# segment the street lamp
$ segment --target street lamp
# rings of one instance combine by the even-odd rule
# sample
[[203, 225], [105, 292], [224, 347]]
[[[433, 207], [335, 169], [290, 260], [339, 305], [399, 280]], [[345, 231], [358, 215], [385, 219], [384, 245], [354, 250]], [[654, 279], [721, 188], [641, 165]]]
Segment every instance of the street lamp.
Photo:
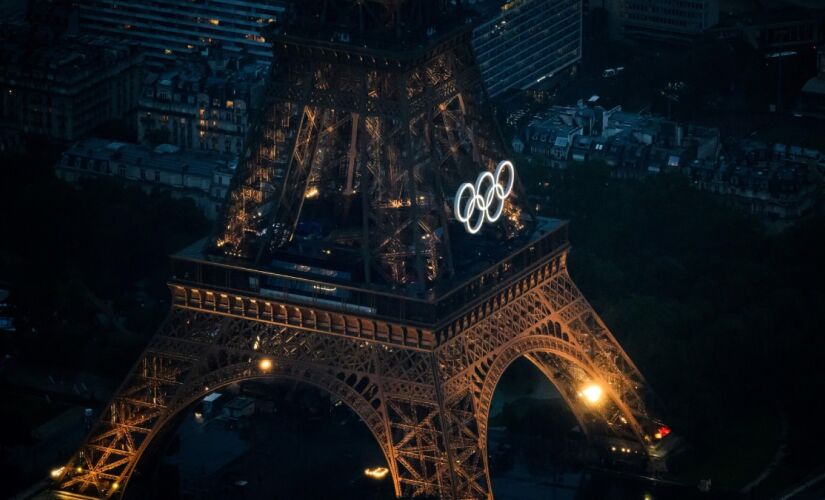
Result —
[[383, 479], [389, 472], [388, 468], [382, 467], [376, 467], [374, 468], [367, 468], [364, 472], [365, 476], [375, 479]]
[[64, 469], [65, 471], [65, 466], [61, 466], [50, 471], [50, 476], [52, 479], [56, 479], [60, 478], [63, 473]]
[[590, 404], [594, 404], [598, 403], [601, 399], [603, 394], [603, 390], [599, 385], [594, 383], [587, 386], [581, 390], [580, 395], [582, 397]]

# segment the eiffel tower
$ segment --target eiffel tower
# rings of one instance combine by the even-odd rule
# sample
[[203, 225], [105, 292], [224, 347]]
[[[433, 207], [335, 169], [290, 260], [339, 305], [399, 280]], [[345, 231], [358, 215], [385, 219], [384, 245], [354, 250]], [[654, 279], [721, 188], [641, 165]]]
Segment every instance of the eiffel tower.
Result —
[[266, 34], [276, 53], [265, 96], [226, 200], [225, 216], [215, 235], [173, 256], [172, 310], [79, 448], [55, 480], [53, 491], [62, 498], [107, 498], [123, 495], [140, 461], [199, 399], [231, 383], [260, 378], [289, 379], [317, 386], [350, 407], [368, 427], [383, 452], [397, 496], [434, 495], [452, 499], [493, 498], [487, 455], [488, 418], [494, 390], [505, 369], [517, 358], [526, 357], [556, 386], [596, 451], [621, 459], [660, 460], [666, 429], [648, 412], [650, 394], [646, 380], [572, 281], [567, 270], [568, 227], [565, 221], [538, 217], [523, 208], [524, 197], [494, 121], [470, 44], [474, 14], [455, 0], [303, 0], [292, 5], [284, 32]]

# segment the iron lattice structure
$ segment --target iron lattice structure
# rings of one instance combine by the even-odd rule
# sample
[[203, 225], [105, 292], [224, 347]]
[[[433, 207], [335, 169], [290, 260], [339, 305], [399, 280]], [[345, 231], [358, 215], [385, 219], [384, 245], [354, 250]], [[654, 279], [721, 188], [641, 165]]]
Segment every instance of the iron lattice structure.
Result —
[[[295, 243], [296, 230], [309, 204], [323, 206], [340, 214], [335, 226], [340, 229], [322, 244], [333, 243], [363, 265], [354, 274], [367, 283], [388, 283], [422, 289], [456, 273], [449, 241], [448, 189], [486, 169], [490, 171], [501, 158], [501, 149], [469, 41], [469, 29], [444, 32], [438, 42], [426, 41], [412, 49], [405, 48], [417, 39], [401, 31], [402, 12], [423, 10], [432, 14], [443, 13], [440, 23], [458, 16], [445, 2], [340, 2], [336, 17], [326, 2], [320, 2], [320, 13], [299, 18], [313, 20], [326, 18], [383, 21], [364, 34], [342, 30], [339, 24], [327, 35], [334, 40], [368, 36], [381, 50], [284, 35], [276, 43], [280, 62], [274, 66], [262, 115], [250, 136], [248, 154], [229, 197], [226, 216], [216, 244], [223, 253], [263, 263]], [[499, 228], [512, 237], [521, 226], [517, 205], [507, 204], [506, 211], [510, 221]], [[304, 252], [319, 252], [306, 238], [300, 242]], [[437, 34], [435, 24], [420, 32]]]
[[[151, 441], [177, 414], [211, 392], [238, 381], [267, 377], [285, 378], [305, 382], [325, 390], [354, 410], [373, 433], [387, 460], [397, 495], [438, 494], [445, 498], [492, 498], [487, 459], [487, 421], [493, 394], [500, 376], [515, 359], [526, 355], [559, 390], [588, 436], [604, 449], [619, 442], [638, 453], [654, 452], [656, 424], [645, 408], [645, 380], [570, 279], [565, 263], [567, 251], [562, 228], [551, 234], [557, 245], [548, 255], [467, 311], [436, 330], [324, 309], [265, 300], [258, 296], [223, 293], [219, 290], [173, 283], [174, 305], [170, 315], [98, 421], [84, 446], [67, 466], [58, 489], [104, 499], [123, 490]], [[589, 382], [605, 388], [606, 400], [591, 406], [578, 393]]]
[[[642, 375], [570, 279], [567, 264], [567, 223], [530, 216], [518, 208], [518, 197], [508, 198], [501, 221], [469, 236], [451, 213], [449, 193], [504, 158], [469, 42], [465, 13], [453, 1], [383, 2], [307, 1], [295, 15], [296, 32], [275, 37], [278, 57], [261, 114], [249, 136], [247, 151], [228, 197], [225, 222], [213, 240], [200, 243], [173, 258], [172, 311], [54, 485], [58, 495], [106, 498], [122, 494], [142, 458], [180, 413], [209, 393], [234, 382], [258, 378], [284, 378], [316, 385], [352, 408], [369, 428], [384, 453], [397, 495], [437, 494], [444, 498], [492, 498], [487, 455], [487, 422], [494, 389], [507, 366], [524, 355], [557, 387], [595, 447], [608, 452], [618, 445], [630, 455], [658, 457], [657, 423], [648, 411], [649, 391]], [[596, 384], [605, 395], [596, 405], [581, 396], [582, 387]], [[298, 36], [307, 23], [320, 26], [322, 36], [309, 39]]]

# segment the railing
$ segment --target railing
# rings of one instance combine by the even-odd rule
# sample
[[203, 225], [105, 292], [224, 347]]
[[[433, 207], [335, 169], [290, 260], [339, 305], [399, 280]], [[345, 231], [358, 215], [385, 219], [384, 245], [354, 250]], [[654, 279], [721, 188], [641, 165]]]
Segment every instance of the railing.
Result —
[[343, 280], [327, 279], [323, 280], [307, 275], [294, 274], [257, 268], [203, 255], [178, 255], [173, 258], [173, 273], [170, 284], [206, 288], [222, 293], [262, 297], [275, 301], [315, 307], [326, 310], [408, 324], [430, 329], [445, 325], [464, 312], [476, 306], [559, 254], [568, 250], [567, 224], [563, 222], [543, 234], [535, 233], [528, 242], [493, 265], [463, 280], [458, 279], [438, 285], [421, 296], [405, 295], [399, 292], [373, 285], [358, 285]]

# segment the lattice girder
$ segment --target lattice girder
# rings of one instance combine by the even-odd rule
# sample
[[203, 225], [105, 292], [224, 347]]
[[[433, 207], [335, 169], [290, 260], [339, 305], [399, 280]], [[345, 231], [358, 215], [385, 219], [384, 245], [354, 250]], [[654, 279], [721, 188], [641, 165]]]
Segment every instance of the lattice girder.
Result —
[[[466, 33], [415, 60], [400, 59], [377, 62], [373, 56], [319, 50], [289, 42], [275, 48], [285, 53], [278, 70], [270, 75], [261, 112], [250, 134], [244, 155], [229, 191], [223, 224], [219, 227], [214, 248], [223, 255], [267, 262], [269, 257], [290, 247], [308, 196], [321, 201], [336, 198], [342, 207], [358, 199], [364, 213], [360, 221], [346, 219], [346, 225], [360, 224], [360, 234], [350, 233], [350, 237], [360, 241], [362, 266], [365, 282], [378, 281], [422, 290], [455, 273], [449, 242], [451, 193], [445, 193], [484, 170], [491, 170], [503, 155], [485, 98], [485, 93]], [[516, 194], [506, 201], [508, 217], [499, 224], [499, 237], [513, 238], [521, 227], [513, 205]]]
[[[635, 443], [642, 453], [650, 443], [655, 424], [646, 407], [647, 390], [641, 375], [569, 278], [563, 254], [539, 266], [444, 327], [440, 342], [430, 347], [408, 344], [403, 338], [379, 340], [319, 329], [315, 318], [332, 317], [321, 309], [273, 303], [272, 310], [282, 308], [288, 317], [251, 315], [247, 306], [219, 308], [212, 302], [177, 301], [172, 312], [101, 416], [81, 450], [66, 467], [58, 489], [104, 498], [122, 491], [154, 437], [180, 413], [208, 393], [231, 383], [257, 378], [276, 377], [306, 382], [325, 390], [354, 410], [369, 428], [386, 457], [398, 495], [438, 494], [445, 498], [492, 498], [487, 456], [487, 419], [496, 385], [508, 366], [517, 358], [525, 355], [560, 391], [586, 435], [595, 440], [613, 438]], [[583, 384], [597, 381], [607, 396], [597, 407], [587, 404], [580, 395]], [[180, 285], [172, 285], [178, 297], [220, 297], [221, 293], [189, 290], [180, 295]], [[387, 327], [372, 319], [373, 331]], [[261, 369], [262, 358], [271, 361], [266, 370]], [[341, 320], [341, 324], [358, 325], [357, 321]]]

